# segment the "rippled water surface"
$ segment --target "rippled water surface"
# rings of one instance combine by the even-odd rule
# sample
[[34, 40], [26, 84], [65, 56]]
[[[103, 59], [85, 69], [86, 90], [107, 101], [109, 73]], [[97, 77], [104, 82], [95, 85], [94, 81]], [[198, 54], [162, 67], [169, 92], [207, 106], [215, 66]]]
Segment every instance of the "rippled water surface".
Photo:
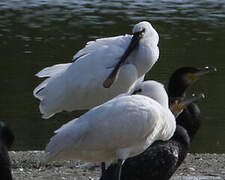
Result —
[[57, 0], [0, 0], [0, 56], [1, 60], [0, 69], [0, 119], [9, 122], [16, 135], [15, 150], [43, 149], [55, 129], [84, 112], [61, 113], [48, 120], [42, 120], [38, 108], [38, 101], [32, 95], [32, 91], [41, 81], [33, 75], [43, 68], [58, 63], [65, 63], [70, 61], [75, 53], [84, 46], [86, 42], [98, 38], [130, 33], [133, 25], [140, 21], [146, 20], [151, 22], [160, 35], [160, 59], [148, 75], [146, 79], [154, 79], [167, 84], [170, 74], [177, 68], [184, 66], [194, 66], [198, 67], [209, 66], [217, 66], [218, 72], [204, 77], [188, 91], [198, 93], [203, 91], [206, 95], [206, 99], [198, 102], [204, 117], [201, 129], [192, 143], [192, 152], [215, 152], [220, 153], [225, 152], [225, 84], [225, 64], [224, 60], [225, 52], [225, 0], [165, 0], [150, 2], [146, 0], [109, 1], [85, 0], [81, 1]]

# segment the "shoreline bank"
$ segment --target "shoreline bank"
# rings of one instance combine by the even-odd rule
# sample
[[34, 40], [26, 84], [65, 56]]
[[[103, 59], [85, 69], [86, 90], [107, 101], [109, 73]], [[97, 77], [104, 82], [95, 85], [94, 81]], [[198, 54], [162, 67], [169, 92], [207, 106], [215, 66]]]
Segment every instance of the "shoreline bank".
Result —
[[[100, 168], [99, 164], [87, 163], [80, 161], [62, 161], [54, 162], [47, 164], [45, 167], [43, 163], [44, 157], [44, 151], [10, 151], [9, 154], [11, 159], [12, 167], [13, 178], [16, 180], [72, 180], [95, 180], [99, 179], [100, 173]], [[171, 180], [203, 180], [225, 179], [225, 154], [188, 154], [184, 162], [176, 172]]]

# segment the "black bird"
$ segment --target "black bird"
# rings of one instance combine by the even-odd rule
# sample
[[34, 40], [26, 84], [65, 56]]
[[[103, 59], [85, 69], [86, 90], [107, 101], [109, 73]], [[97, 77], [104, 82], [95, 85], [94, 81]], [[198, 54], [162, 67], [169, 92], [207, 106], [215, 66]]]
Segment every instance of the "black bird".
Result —
[[[168, 180], [173, 174], [181, 164], [185, 158], [189, 150], [190, 142], [189, 137], [193, 138], [200, 126], [200, 111], [197, 105], [191, 103], [185, 110], [177, 119], [177, 128], [172, 138], [168, 141], [158, 141], [151, 145], [146, 151], [139, 155], [128, 159], [125, 161], [122, 167], [122, 171], [121, 180], [148, 180], [153, 179]], [[168, 88], [168, 93], [170, 100], [170, 105], [172, 105], [178, 97], [183, 99], [185, 96], [185, 90], [192, 84], [202, 75], [215, 70], [214, 68], [210, 68], [206, 67], [202, 69], [200, 69], [189, 67], [184, 67], [175, 71], [171, 77], [169, 81]], [[103, 174], [100, 180], [112, 180], [114, 179], [113, 175], [115, 170], [115, 165], [112, 164]]]
[[8, 153], [8, 151], [11, 147], [15, 138], [14, 135], [14, 134], [12, 131], [4, 122], [0, 121], [0, 179], [3, 180], [12, 180], [11, 168], [11, 164], [10, 159]]
[[[206, 67], [202, 68], [188, 67], [183, 67], [178, 69], [171, 75], [171, 76], [169, 80], [168, 87], [168, 93], [170, 104], [173, 103], [176, 98], [180, 98], [186, 96], [185, 92], [187, 89], [189, 87], [200, 78], [200, 76], [204, 75], [208, 73], [216, 71], [216, 68]], [[176, 119], [177, 124], [180, 125], [185, 128], [188, 132], [188, 133], [192, 140], [193, 136], [196, 134], [199, 129], [201, 125], [201, 121], [202, 117], [201, 116], [199, 107], [194, 103], [190, 103]]]

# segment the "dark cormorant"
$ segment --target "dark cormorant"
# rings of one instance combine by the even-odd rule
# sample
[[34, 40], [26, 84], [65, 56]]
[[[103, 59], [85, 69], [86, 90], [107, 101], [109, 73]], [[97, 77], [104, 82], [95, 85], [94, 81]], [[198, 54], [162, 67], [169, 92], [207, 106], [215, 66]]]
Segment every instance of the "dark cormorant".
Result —
[[14, 135], [10, 128], [4, 123], [5, 122], [0, 121], [0, 179], [3, 180], [12, 180], [11, 167], [10, 159], [8, 153], [8, 151], [11, 147], [13, 143], [14, 139]]
[[[216, 68], [206, 67], [202, 68], [188, 67], [184, 67], [177, 69], [171, 76], [169, 80], [168, 87], [168, 93], [170, 104], [174, 102], [174, 100], [178, 97], [184, 97], [186, 96], [185, 92], [188, 87], [190, 86], [200, 78], [200, 76], [207, 74], [207, 73], [216, 71]], [[177, 124], [182, 126], [183, 127], [187, 130], [190, 137], [192, 138], [197, 132], [201, 125], [201, 116], [199, 107], [195, 103], [191, 103], [183, 111], [176, 119]]]

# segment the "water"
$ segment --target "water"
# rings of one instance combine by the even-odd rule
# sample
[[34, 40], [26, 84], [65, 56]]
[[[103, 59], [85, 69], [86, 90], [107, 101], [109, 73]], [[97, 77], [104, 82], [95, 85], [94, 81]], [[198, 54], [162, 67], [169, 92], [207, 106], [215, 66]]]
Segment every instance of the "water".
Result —
[[38, 107], [39, 102], [32, 95], [32, 91], [41, 81], [33, 75], [45, 67], [59, 63], [65, 63], [70, 61], [75, 53], [84, 46], [86, 42], [98, 38], [130, 33], [133, 25], [140, 21], [147, 20], [151, 22], [160, 35], [160, 59], [147, 77], [167, 84], [169, 75], [176, 69], [182, 66], [194, 66], [198, 67], [209, 66], [217, 67], [218, 72], [204, 77], [188, 91], [198, 93], [203, 91], [206, 95], [206, 99], [198, 102], [204, 118], [201, 128], [192, 144], [192, 152], [225, 153], [225, 125], [224, 121], [225, 111], [225, 73], [224, 52], [225, 32], [225, 0], [201, 0], [197, 1], [177, 0], [165, 0], [150, 2], [146, 0], [110, 1], [87, 0], [81, 1], [57, 0], [9, 0], [11, 1], [1, 0], [0, 5], [0, 56], [1, 60], [0, 69], [0, 119], [9, 123], [16, 134], [15, 150], [30, 150], [43, 149], [55, 130], [64, 123], [82, 114], [84, 112], [61, 113], [48, 120], [41, 119]]

